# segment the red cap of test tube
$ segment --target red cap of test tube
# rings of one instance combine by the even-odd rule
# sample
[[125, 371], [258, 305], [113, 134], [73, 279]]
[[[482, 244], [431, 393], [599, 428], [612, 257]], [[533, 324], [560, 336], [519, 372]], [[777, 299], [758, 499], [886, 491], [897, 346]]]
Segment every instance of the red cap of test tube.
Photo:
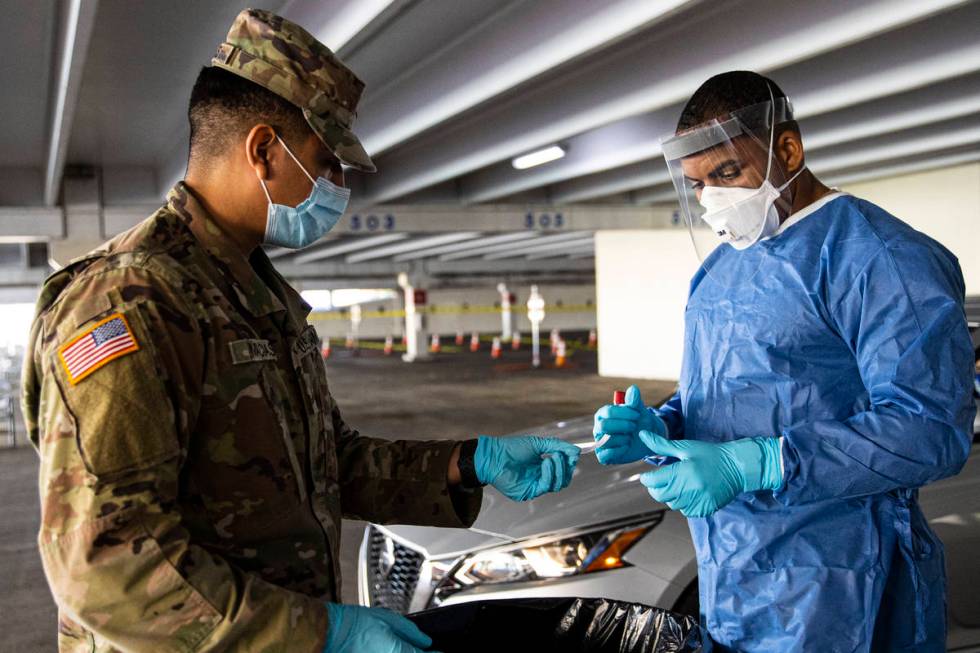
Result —
[[625, 404], [625, 391], [618, 390], [614, 391], [613, 402], [616, 405], [621, 405]]

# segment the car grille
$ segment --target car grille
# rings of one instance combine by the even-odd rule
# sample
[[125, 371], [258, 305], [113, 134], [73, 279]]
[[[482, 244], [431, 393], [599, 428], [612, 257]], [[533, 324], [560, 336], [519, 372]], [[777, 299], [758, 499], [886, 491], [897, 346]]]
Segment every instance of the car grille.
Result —
[[366, 562], [366, 574], [370, 605], [374, 607], [384, 607], [399, 613], [408, 612], [417, 586], [424, 556], [420, 553], [395, 541], [376, 528], [369, 526], [369, 545]]

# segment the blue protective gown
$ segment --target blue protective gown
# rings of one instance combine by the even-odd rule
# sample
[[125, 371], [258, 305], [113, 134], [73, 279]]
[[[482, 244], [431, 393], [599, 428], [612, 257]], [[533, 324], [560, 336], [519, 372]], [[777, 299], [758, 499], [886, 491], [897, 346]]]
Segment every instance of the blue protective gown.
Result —
[[973, 352], [964, 312], [964, 281], [956, 258], [942, 246], [872, 204], [845, 194], [819, 201], [812, 212], [777, 235], [741, 252], [722, 245], [709, 257], [693, 279], [686, 314], [685, 354], [678, 394], [659, 410], [673, 438], [722, 441], [755, 436], [782, 435], [783, 490], [744, 494], [709, 518], [689, 520], [698, 560], [702, 621], [721, 650], [761, 652], [943, 651], [946, 636], [944, 549], [919, 510], [916, 487], [959, 472], [969, 454], [974, 407], [972, 398]]

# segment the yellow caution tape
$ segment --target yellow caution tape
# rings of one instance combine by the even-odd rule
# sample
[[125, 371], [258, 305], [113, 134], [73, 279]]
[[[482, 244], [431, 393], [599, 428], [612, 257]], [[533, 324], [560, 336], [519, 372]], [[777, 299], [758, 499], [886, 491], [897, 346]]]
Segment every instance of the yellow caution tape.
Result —
[[[458, 315], [503, 313], [503, 309], [499, 307], [490, 305], [472, 306], [465, 307], [458, 305], [450, 305], [444, 306], [432, 305], [434, 306], [416, 307], [416, 313], [427, 315]], [[406, 314], [404, 309], [388, 310], [362, 311], [361, 319], [383, 319], [404, 318]], [[350, 311], [324, 311], [312, 313], [309, 317], [310, 321], [350, 320]], [[555, 306], [546, 307], [546, 313], [568, 313], [595, 312], [595, 305], [581, 304], [579, 305]], [[517, 314], [527, 314], [527, 306], [515, 306], [511, 308], [511, 312]]]

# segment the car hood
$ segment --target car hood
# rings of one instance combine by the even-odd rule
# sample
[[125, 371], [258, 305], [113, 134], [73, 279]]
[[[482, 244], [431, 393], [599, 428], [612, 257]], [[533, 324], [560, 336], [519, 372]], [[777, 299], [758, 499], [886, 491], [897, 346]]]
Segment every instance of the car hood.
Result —
[[[520, 503], [509, 500], [490, 486], [485, 489], [480, 514], [471, 529], [460, 529], [410, 526], [389, 526], [384, 529], [414, 548], [423, 550], [430, 558], [451, 557], [477, 549], [535, 536], [612, 521], [666, 508], [663, 504], [652, 501], [645, 489], [637, 480], [639, 474], [651, 468], [642, 462], [627, 465], [601, 466], [592, 452], [581, 457], [570, 486], [560, 493], [547, 494], [532, 501]], [[964, 500], [975, 493], [974, 479], [980, 476], [980, 446], [974, 445], [972, 454], [962, 474], [921, 488], [920, 503], [931, 522], [958, 519], [949, 506], [959, 504], [948, 500], [953, 490], [964, 492]], [[592, 416], [547, 424], [523, 432], [557, 437], [572, 443], [587, 443], [592, 441]]]
[[[637, 481], [639, 474], [651, 468], [642, 462], [627, 465], [605, 466], [599, 464], [594, 453], [585, 453], [581, 458], [569, 487], [560, 493], [552, 493], [527, 502], [514, 502], [490, 487], [485, 488], [480, 514], [471, 529], [455, 529], [409, 526], [386, 527], [395, 537], [425, 551], [429, 557], [453, 556], [473, 549], [558, 531], [600, 523], [655, 510], [665, 506], [652, 502], [644, 487]], [[522, 432], [555, 437], [573, 443], [592, 443], [592, 417], [588, 416], [527, 429]]]

